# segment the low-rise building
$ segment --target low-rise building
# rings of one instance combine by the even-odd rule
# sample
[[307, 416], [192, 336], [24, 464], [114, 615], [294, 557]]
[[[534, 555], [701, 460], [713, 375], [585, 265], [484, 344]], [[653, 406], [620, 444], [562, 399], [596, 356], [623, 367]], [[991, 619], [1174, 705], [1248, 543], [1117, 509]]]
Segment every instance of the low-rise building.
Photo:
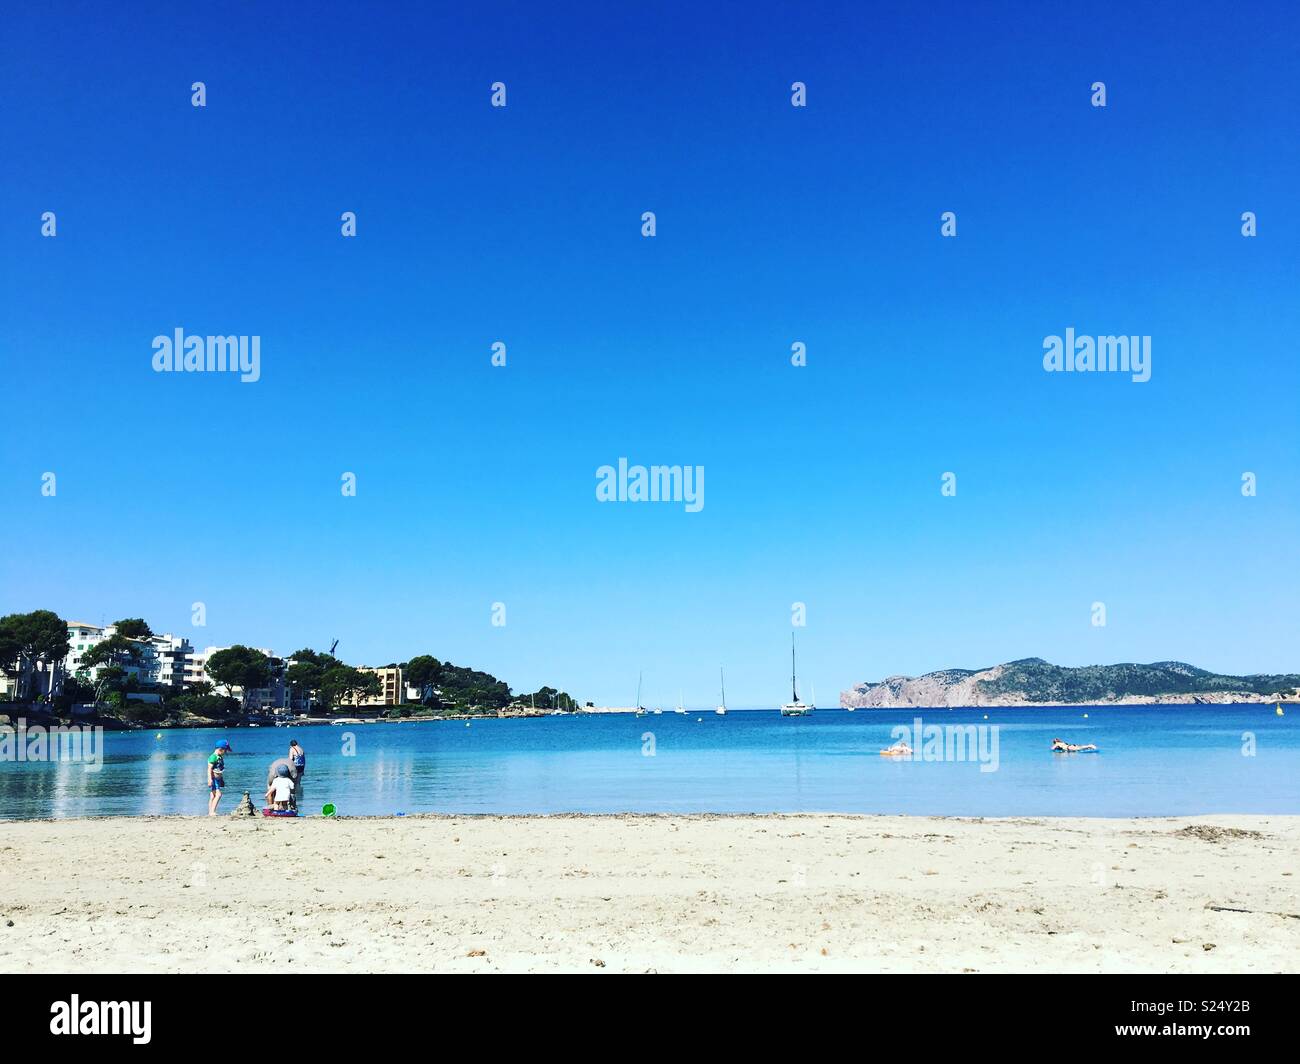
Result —
[[229, 689], [216, 683], [206, 669], [208, 659], [224, 647], [210, 646], [200, 651], [191, 653], [186, 668], [187, 675], [194, 675], [195, 679], [187, 681], [187, 687], [199, 682], [210, 684], [215, 692], [239, 699], [250, 713], [309, 713], [312, 703], [309, 695], [287, 680], [287, 670], [294, 660], [281, 658], [267, 648], [255, 648], [267, 657], [271, 671], [271, 681], [265, 686], [246, 691], [238, 685], [232, 685]]
[[403, 704], [405, 700], [406, 688], [403, 679], [403, 671], [400, 666], [376, 667], [359, 666], [357, 671], [374, 674], [379, 678], [380, 690], [379, 694], [359, 696], [352, 694], [342, 700], [341, 704], [359, 707], [392, 706]]

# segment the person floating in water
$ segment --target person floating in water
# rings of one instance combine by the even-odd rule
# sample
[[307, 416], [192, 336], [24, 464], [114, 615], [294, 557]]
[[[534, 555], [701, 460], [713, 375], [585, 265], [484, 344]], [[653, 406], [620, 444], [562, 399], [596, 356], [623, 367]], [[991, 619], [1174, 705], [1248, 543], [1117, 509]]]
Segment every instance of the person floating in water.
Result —
[[1097, 751], [1098, 747], [1094, 744], [1088, 744], [1080, 745], [1067, 743], [1059, 738], [1052, 739], [1052, 751], [1057, 752], [1076, 752]]
[[880, 756], [897, 757], [906, 757], [911, 756], [913, 752], [909, 745], [904, 740], [900, 740], [889, 747], [880, 751]]

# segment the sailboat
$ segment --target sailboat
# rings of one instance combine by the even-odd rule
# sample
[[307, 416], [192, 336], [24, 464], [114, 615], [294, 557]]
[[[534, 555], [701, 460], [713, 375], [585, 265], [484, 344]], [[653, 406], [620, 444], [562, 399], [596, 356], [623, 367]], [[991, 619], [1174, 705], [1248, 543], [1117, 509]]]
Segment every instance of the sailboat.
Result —
[[639, 717], [643, 716], [647, 713], [641, 704], [642, 672], [638, 673], [638, 685], [636, 701], [636, 716]]
[[797, 691], [797, 671], [796, 667], [794, 634], [792, 631], [792, 702], [781, 705], [780, 710], [781, 716], [805, 716], [814, 711], [814, 705], [802, 702], [799, 698]]
[[686, 710], [683, 705], [682, 693], [679, 689], [679, 697], [675, 712], [678, 714], [685, 714]]
[[725, 715], [727, 711], [725, 699], [725, 676], [722, 667], [720, 667], [721, 703], [715, 710], [716, 715]]

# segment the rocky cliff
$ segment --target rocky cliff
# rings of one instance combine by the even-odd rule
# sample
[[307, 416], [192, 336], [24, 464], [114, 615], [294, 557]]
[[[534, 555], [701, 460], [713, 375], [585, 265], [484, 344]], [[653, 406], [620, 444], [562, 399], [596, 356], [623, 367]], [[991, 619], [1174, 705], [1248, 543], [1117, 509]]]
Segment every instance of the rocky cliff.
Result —
[[842, 708], [893, 708], [1000, 705], [1082, 705], [1168, 703], [1220, 703], [1297, 700], [1300, 696], [1300, 674], [1232, 676], [1214, 673], [1180, 662], [1074, 667], [1055, 666], [1039, 658], [1029, 658], [977, 670], [947, 669], [917, 677], [891, 676], [877, 682], [861, 682], [840, 694]]

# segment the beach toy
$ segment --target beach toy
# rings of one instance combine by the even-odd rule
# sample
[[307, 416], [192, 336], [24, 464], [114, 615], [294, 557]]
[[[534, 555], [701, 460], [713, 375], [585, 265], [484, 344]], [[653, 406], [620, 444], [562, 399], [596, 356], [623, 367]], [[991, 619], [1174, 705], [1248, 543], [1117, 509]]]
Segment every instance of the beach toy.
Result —
[[336, 806], [332, 803], [327, 803], [322, 808], [322, 815], [326, 817], [333, 817], [336, 813]]

